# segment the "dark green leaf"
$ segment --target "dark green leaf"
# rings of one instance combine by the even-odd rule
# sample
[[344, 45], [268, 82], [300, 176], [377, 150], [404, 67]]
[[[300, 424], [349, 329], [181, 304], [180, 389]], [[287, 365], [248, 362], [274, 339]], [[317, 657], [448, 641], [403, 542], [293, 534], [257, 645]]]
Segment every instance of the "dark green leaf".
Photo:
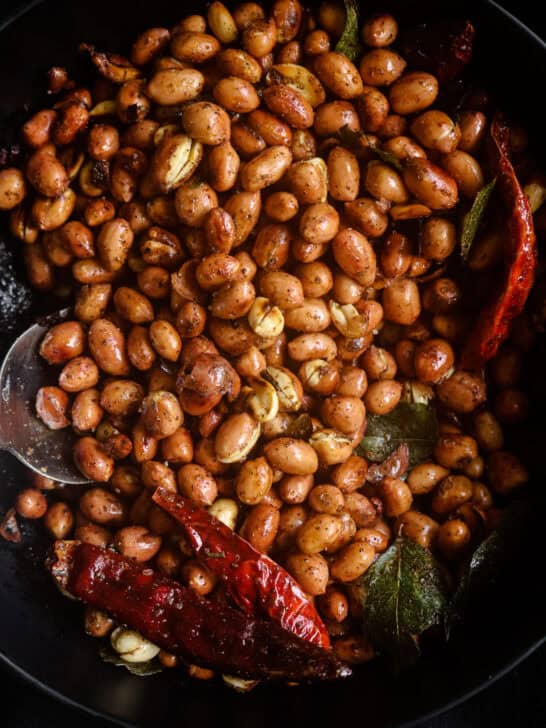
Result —
[[146, 662], [140, 663], [131, 663], [124, 660], [113, 650], [107, 646], [100, 650], [99, 654], [102, 660], [107, 663], [126, 668], [131, 674], [143, 677], [153, 675], [162, 672], [163, 668], [159, 660], [155, 658]]
[[343, 146], [355, 152], [366, 150], [372, 153], [384, 162], [391, 165], [401, 172], [402, 165], [399, 159], [392, 153], [382, 149], [372, 142], [366, 133], [360, 130], [353, 130], [348, 125], [344, 125], [337, 133], [338, 138]]
[[369, 414], [365, 436], [356, 451], [373, 462], [382, 462], [388, 457], [402, 444], [407, 444], [409, 451], [409, 467], [413, 467], [417, 464], [429, 458], [435, 446], [439, 436], [438, 422], [435, 406], [431, 404], [400, 402], [396, 408], [386, 415]]
[[499, 576], [506, 565], [509, 557], [513, 556], [521, 539], [525, 520], [528, 516], [528, 509], [526, 505], [518, 503], [506, 510], [498, 526], [476, 549], [469, 559], [453, 597], [447, 614], [445, 627], [448, 637], [452, 628], [461, 621], [468, 606], [477, 601]]
[[461, 238], [461, 255], [465, 261], [467, 258], [477, 232], [481, 224], [496, 183], [496, 178], [494, 178], [477, 193], [471, 208], [465, 215], [463, 219]]
[[442, 623], [447, 603], [445, 585], [439, 566], [429, 550], [406, 538], [397, 538], [387, 551], [381, 555], [360, 580], [358, 588], [363, 607], [363, 629], [373, 645], [400, 666], [412, 661], [418, 654], [417, 637], [428, 628]]
[[356, 62], [362, 53], [363, 49], [359, 39], [359, 27], [358, 6], [355, 0], [344, 0], [346, 12], [346, 18], [344, 30], [335, 48], [337, 52], [342, 53], [349, 58], [352, 62]]

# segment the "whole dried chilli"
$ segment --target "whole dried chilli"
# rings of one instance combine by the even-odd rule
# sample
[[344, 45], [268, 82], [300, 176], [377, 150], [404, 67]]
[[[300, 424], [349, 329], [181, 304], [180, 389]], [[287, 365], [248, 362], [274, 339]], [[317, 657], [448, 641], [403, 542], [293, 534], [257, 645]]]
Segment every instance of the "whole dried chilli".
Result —
[[258, 551], [248, 542], [202, 508], [196, 507], [187, 499], [160, 487], [154, 493], [153, 500], [183, 526], [193, 549], [202, 563], [221, 579], [234, 601], [246, 612], [253, 613], [258, 609], [300, 638], [323, 648], [330, 647], [329, 635], [315, 608], [296, 581], [278, 564], [266, 555]]
[[476, 325], [467, 341], [461, 357], [461, 367], [469, 369], [478, 369], [496, 354], [500, 346], [509, 334], [511, 323], [522, 312], [534, 282], [537, 259], [537, 247], [532, 214], [528, 199], [518, 180], [508, 155], [510, 131], [505, 119], [501, 114], [497, 114], [490, 127], [490, 149], [493, 172], [498, 178], [497, 186], [504, 202], [509, 211], [507, 241], [504, 252], [505, 268], [505, 278], [498, 293], [486, 306], [480, 314]]
[[264, 678], [302, 681], [314, 679], [329, 680], [349, 676], [352, 670], [337, 659], [334, 653], [323, 649], [293, 635], [274, 622], [249, 615], [234, 607], [201, 597], [193, 590], [137, 564], [110, 550], [77, 541], [57, 541], [47, 566], [59, 586], [73, 596], [112, 615], [120, 622], [130, 625], [155, 644], [194, 663], [246, 678]]

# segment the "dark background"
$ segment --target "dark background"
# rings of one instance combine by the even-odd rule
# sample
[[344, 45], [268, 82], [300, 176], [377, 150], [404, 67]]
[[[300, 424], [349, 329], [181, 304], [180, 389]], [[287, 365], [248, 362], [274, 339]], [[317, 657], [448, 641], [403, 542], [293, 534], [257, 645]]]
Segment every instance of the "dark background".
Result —
[[[473, 698], [458, 707], [439, 717], [421, 724], [423, 728], [503, 728], [508, 727], [545, 728], [546, 718], [546, 644], [519, 666]], [[22, 680], [0, 664], [0, 695], [2, 699], [0, 725], [4, 728], [41, 728], [48, 725], [57, 728], [100, 728], [107, 725], [105, 721], [95, 719], [77, 710], [59, 703]], [[522, 20], [542, 37], [546, 37], [546, 20], [542, 3], [531, 0], [504, 0], [501, 4]], [[0, 0], [0, 19], [8, 15], [11, 9], [20, 3], [13, 0]], [[229, 716], [224, 716], [223, 728], [232, 728]], [[365, 710], [360, 718], [365, 722]], [[510, 624], [506, 624], [506, 631], [510, 631]], [[537, 88], [538, 95], [542, 94], [542, 89]]]

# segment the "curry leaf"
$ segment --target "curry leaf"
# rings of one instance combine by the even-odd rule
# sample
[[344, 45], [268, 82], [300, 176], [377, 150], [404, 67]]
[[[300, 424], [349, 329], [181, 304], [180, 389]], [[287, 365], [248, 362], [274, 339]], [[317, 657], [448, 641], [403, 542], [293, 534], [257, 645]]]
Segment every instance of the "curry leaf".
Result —
[[478, 191], [471, 208], [465, 215], [463, 219], [461, 237], [461, 254], [464, 260], [467, 259], [476, 234], [482, 222], [490, 199], [496, 184], [496, 177]]
[[446, 587], [440, 568], [429, 550], [408, 539], [400, 537], [377, 560], [359, 581], [358, 590], [363, 607], [363, 629], [373, 645], [381, 652], [385, 654], [399, 666], [412, 661], [418, 654], [418, 636], [427, 629], [443, 622], [447, 604]]
[[501, 574], [506, 565], [509, 558], [514, 555], [522, 541], [522, 535], [525, 531], [525, 522], [529, 515], [528, 507], [522, 503], [518, 503], [506, 510], [498, 526], [475, 550], [469, 559], [463, 572], [457, 589], [452, 597], [450, 607], [446, 616], [445, 628], [448, 636], [452, 628], [461, 621], [467, 608], [481, 597], [486, 589], [490, 587]]
[[105, 647], [98, 652], [102, 660], [107, 663], [126, 668], [131, 674], [143, 677], [153, 675], [162, 672], [163, 668], [160, 662], [155, 658], [146, 662], [138, 663], [132, 663], [122, 659], [116, 652], [109, 647]]
[[351, 129], [348, 125], [344, 125], [337, 133], [338, 138], [343, 146], [355, 152], [366, 150], [372, 153], [382, 161], [394, 167], [401, 172], [402, 165], [399, 159], [392, 153], [382, 149], [363, 131]]
[[359, 37], [359, 27], [358, 6], [355, 0], [344, 0], [346, 12], [346, 18], [344, 30], [335, 48], [337, 52], [342, 53], [346, 56], [353, 62], [357, 61], [363, 50]]
[[425, 460], [431, 455], [439, 436], [438, 422], [435, 408], [433, 404], [401, 402], [390, 413], [383, 415], [369, 414], [365, 435], [356, 451], [373, 462], [382, 462], [388, 457], [402, 444], [406, 444], [409, 449], [409, 468]]

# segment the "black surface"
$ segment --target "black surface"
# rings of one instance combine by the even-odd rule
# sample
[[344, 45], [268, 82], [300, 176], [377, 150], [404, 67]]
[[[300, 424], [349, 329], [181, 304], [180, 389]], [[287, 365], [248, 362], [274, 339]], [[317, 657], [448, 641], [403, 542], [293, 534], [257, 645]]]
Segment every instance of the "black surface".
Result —
[[[542, 559], [518, 565], [522, 583], [510, 582], [496, 603], [488, 604], [486, 620], [468, 625], [443, 653], [423, 661], [416, 671], [392, 683], [374, 668], [350, 684], [313, 690], [257, 692], [243, 698], [202, 686], [185, 687], [162, 680], [156, 690], [157, 679], [139, 682], [112, 668], [96, 664], [95, 646], [80, 634], [77, 607], [63, 600], [44, 579], [41, 567], [41, 550], [38, 544], [34, 550], [14, 558], [12, 551], [0, 553], [2, 581], [0, 607], [0, 650], [17, 656], [18, 664], [33, 665], [34, 671], [99, 708], [135, 711], [135, 703], [151, 724], [253, 726], [319, 722], [321, 717], [373, 726], [384, 725], [384, 714], [410, 717], [453, 700], [510, 663], [545, 634], [544, 601], [536, 576], [541, 573]], [[13, 44], [6, 58], [10, 73], [2, 76], [2, 106], [7, 109], [12, 98], [32, 99], [41, 65], [51, 58], [51, 48], [55, 48], [55, 60], [61, 59], [92, 26], [96, 36], [113, 37], [108, 6], [119, 20], [121, 3], [95, 3], [96, 17], [81, 12], [79, 2], [55, 4], [65, 9], [59, 14], [42, 12], [42, 22], [35, 24], [25, 43]], [[485, 692], [442, 717], [426, 722], [427, 728], [466, 726], [546, 726], [546, 699], [543, 688], [546, 675], [546, 648], [541, 650]], [[0, 724], [8, 728], [32, 726], [78, 726], [94, 728], [108, 724], [58, 704], [0, 668], [3, 701]], [[525, 44], [515, 50], [508, 35], [496, 34], [500, 70], [496, 80], [500, 88], [526, 108], [533, 104], [533, 92], [542, 99], [542, 84], [533, 85], [533, 76], [537, 71], [537, 61], [527, 57]], [[149, 2], [123, 3], [128, 20], [121, 27], [119, 43], [132, 36], [131, 22], [148, 12]], [[17, 471], [10, 466], [10, 487], [1, 474], [0, 511], [11, 498], [18, 482]], [[534, 25], [540, 11], [517, 4], [512, 10]], [[192, 10], [190, 4], [175, 9], [171, 2], [168, 13], [172, 19]], [[151, 13], [161, 18], [159, 3], [153, 3]], [[67, 32], [47, 32], [52, 23]], [[16, 581], [17, 593], [10, 591], [10, 584]], [[18, 76], [26, 79], [22, 89]], [[529, 529], [529, 538], [539, 530]], [[3, 0], [3, 13], [9, 5]]]

